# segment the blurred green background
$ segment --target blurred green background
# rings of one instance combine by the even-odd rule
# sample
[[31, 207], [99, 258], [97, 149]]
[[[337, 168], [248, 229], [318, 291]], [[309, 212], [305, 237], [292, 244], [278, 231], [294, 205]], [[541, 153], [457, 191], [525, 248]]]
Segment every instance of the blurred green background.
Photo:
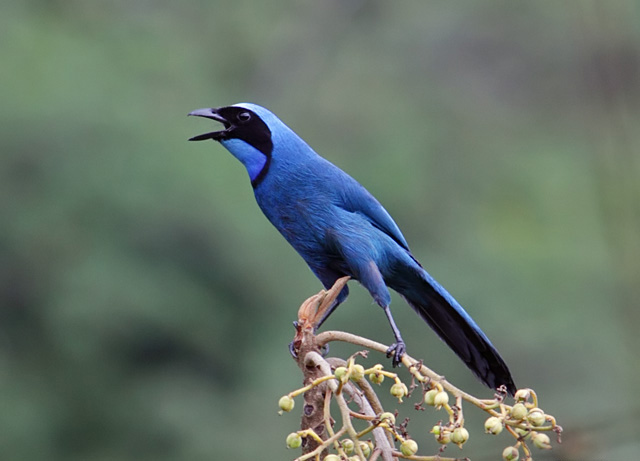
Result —
[[[298, 304], [322, 287], [259, 211], [243, 167], [216, 143], [188, 143], [186, 138], [212, 129], [209, 121], [185, 117], [193, 109], [250, 101], [269, 107], [324, 156], [353, 175], [380, 199], [399, 224], [418, 258], [466, 307], [503, 354], [519, 386], [537, 389], [544, 409], [558, 417], [565, 430], [564, 443], [535, 459], [564, 460], [636, 459], [639, 446], [640, 206], [640, 4], [634, 1], [531, 2], [359, 1], [169, 1], [24, 0], [0, 6], [0, 393], [0, 454], [5, 460], [132, 460], [291, 459], [297, 454], [284, 448], [284, 437], [299, 426], [299, 408], [281, 418], [277, 413], [277, 398], [298, 386], [301, 378], [287, 351]], [[397, 296], [392, 306], [410, 352], [471, 393], [492, 396]], [[351, 298], [326, 324], [390, 343], [392, 337], [383, 313], [353, 281]], [[469, 407], [467, 416], [471, 439], [462, 452], [451, 446], [445, 454], [481, 460], [497, 459], [510, 438], [482, 435], [482, 416]], [[443, 416], [432, 412], [408, 426], [426, 454], [437, 452], [429, 427]], [[331, 351], [347, 355], [356, 349], [336, 346]]]

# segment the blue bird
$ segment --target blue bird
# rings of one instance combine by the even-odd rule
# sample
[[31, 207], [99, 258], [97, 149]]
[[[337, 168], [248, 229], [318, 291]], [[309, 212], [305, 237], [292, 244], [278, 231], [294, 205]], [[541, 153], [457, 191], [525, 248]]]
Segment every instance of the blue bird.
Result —
[[[192, 137], [192, 141], [212, 139], [219, 142], [244, 165], [249, 175], [258, 205], [269, 220], [301, 256], [325, 287], [329, 288], [340, 278], [347, 275], [359, 281], [383, 310], [393, 330], [395, 342], [388, 350], [394, 365], [398, 365], [405, 351], [405, 344], [391, 314], [389, 287], [398, 292], [483, 383], [495, 390], [503, 384], [512, 396], [516, 390], [510, 371], [494, 346], [472, 318], [444, 288], [430, 276], [412, 254], [402, 233], [387, 211], [364, 187], [343, 171], [317, 154], [310, 146], [270, 111], [255, 104], [243, 103], [225, 107], [194, 110], [189, 115], [207, 118], [222, 123], [224, 129]], [[319, 326], [349, 294], [346, 285], [335, 303], [321, 320]]]

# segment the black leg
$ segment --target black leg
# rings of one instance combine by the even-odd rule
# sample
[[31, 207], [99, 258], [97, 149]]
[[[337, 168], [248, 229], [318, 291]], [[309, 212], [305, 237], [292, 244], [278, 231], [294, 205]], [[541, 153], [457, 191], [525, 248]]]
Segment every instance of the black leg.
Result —
[[399, 329], [396, 325], [391, 313], [389, 306], [387, 304], [383, 309], [390, 325], [392, 329], [395, 339], [395, 343], [391, 345], [388, 349], [386, 353], [387, 357], [389, 357], [393, 354], [392, 363], [394, 367], [400, 366], [402, 357], [405, 354], [406, 348], [404, 341], [401, 336]]

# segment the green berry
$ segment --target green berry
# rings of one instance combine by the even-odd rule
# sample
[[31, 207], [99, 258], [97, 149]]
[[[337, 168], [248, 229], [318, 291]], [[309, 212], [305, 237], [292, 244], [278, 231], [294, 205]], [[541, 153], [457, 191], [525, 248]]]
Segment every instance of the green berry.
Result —
[[367, 440], [366, 442], [368, 446], [370, 451], [369, 452], [373, 451], [375, 447], [374, 443], [370, 440]]
[[355, 447], [354, 441], [350, 439], [346, 439], [341, 441], [341, 445], [346, 454], [351, 454], [353, 451]]
[[375, 384], [381, 384], [384, 380], [384, 375], [380, 373], [373, 372], [368, 375], [371, 382]]
[[537, 448], [542, 449], [551, 449], [550, 439], [546, 434], [537, 432], [533, 432], [532, 435], [532, 439], [533, 443]]
[[288, 435], [286, 439], [286, 444], [287, 448], [294, 449], [299, 448], [302, 443], [302, 439], [301, 437], [298, 433], [294, 432]]
[[514, 397], [515, 400], [519, 402], [520, 401], [527, 401], [530, 397], [532, 392], [528, 389], [521, 389], [516, 392], [516, 393]]
[[325, 455], [324, 461], [340, 461], [340, 457], [338, 455], [334, 454], [330, 454], [326, 456]]
[[535, 408], [528, 412], [527, 419], [533, 426], [537, 427], [541, 426], [545, 423], [546, 419], [546, 417], [544, 413], [539, 409]]
[[519, 453], [516, 447], [510, 446], [512, 447], [508, 447], [503, 450], [502, 456], [505, 461], [517, 461], [519, 458]]
[[434, 388], [426, 392], [424, 398], [424, 403], [427, 405], [431, 406], [435, 406], [435, 402], [434, 401], [435, 397], [439, 392], [438, 390]]
[[434, 397], [434, 407], [439, 408], [449, 403], [449, 396], [447, 392], [442, 391], [437, 393]]
[[391, 386], [390, 391], [391, 395], [397, 398], [401, 402], [402, 402], [402, 398], [408, 395], [408, 390], [407, 386], [403, 383], [399, 382], [397, 382]]
[[451, 442], [451, 435], [450, 431], [446, 430], [444, 431], [442, 431], [442, 432], [436, 439], [439, 443], [445, 445]]
[[363, 453], [363, 454], [367, 459], [369, 457], [371, 453], [371, 449], [370, 445], [366, 442], [364, 441], [360, 441], [359, 444], [360, 448]]
[[342, 367], [337, 367], [334, 372], [334, 375], [338, 380], [343, 381], [348, 372], [347, 368], [340, 366]]
[[350, 379], [354, 381], [358, 381], [364, 378], [364, 368], [363, 366], [359, 364], [354, 364], [356, 365], [353, 365], [351, 374]]
[[400, 449], [401, 453], [405, 456], [412, 456], [416, 454], [418, 450], [418, 445], [415, 441], [411, 439], [408, 439], [401, 443]]
[[451, 435], [451, 441], [455, 444], [462, 448], [462, 446], [469, 438], [469, 432], [463, 427], [459, 427], [454, 429]]
[[394, 414], [389, 412], [385, 412], [380, 415], [380, 420], [383, 421], [387, 420], [386, 421], [388, 425], [393, 426], [395, 423], [396, 419]]
[[527, 415], [528, 411], [524, 404], [520, 403], [516, 403], [511, 409], [510, 411], [510, 415], [513, 420], [520, 421], [524, 419]]
[[290, 397], [286, 395], [282, 397], [281, 397], [279, 401], [279, 406], [281, 410], [285, 412], [289, 412], [293, 409], [295, 404], [294, 400]]
[[451, 442], [451, 431], [441, 426], [437, 425], [432, 428], [431, 433], [433, 433], [437, 442], [443, 444], [447, 444]]
[[484, 424], [485, 432], [495, 435], [501, 433], [503, 429], [503, 425], [502, 421], [498, 418], [492, 416], [487, 419]]

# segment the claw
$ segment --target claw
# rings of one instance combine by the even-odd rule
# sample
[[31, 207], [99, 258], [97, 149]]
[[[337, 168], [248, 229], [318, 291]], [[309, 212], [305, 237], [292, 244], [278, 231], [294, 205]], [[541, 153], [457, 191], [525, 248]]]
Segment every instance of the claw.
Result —
[[295, 344], [295, 340], [293, 341], [291, 341], [288, 346], [289, 351], [293, 358], [296, 359], [298, 358], [298, 354], [294, 342]]
[[404, 341], [399, 341], [392, 344], [387, 350], [386, 355], [389, 359], [393, 354], [392, 363], [393, 367], [397, 367], [401, 366], [401, 361], [406, 351], [406, 347]]

